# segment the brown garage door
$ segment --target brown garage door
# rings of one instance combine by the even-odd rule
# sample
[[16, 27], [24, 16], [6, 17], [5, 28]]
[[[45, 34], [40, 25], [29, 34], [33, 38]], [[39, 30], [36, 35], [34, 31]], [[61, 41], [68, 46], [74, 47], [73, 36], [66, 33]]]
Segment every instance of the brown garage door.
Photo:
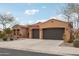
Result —
[[39, 29], [32, 29], [32, 38], [37, 39], [39, 39]]
[[43, 29], [43, 39], [51, 39], [58, 40], [62, 40], [63, 39], [64, 29], [65, 28], [46, 28], [48, 29]]

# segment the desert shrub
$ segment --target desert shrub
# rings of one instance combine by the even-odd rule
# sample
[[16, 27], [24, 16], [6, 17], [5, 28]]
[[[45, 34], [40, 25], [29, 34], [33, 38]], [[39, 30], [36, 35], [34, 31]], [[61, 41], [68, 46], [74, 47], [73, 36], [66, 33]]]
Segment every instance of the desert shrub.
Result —
[[76, 41], [75, 39], [73, 43], [74, 47], [78, 47], [79, 49], [79, 39], [76, 39]]
[[74, 47], [79, 47], [79, 31], [77, 31], [75, 35], [75, 38], [73, 42]]
[[11, 38], [10, 38], [11, 41], [15, 39]]

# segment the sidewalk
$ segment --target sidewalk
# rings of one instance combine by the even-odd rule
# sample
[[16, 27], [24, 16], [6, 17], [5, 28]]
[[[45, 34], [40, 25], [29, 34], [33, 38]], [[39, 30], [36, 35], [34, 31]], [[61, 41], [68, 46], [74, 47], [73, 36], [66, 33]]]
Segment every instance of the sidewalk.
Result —
[[[29, 39], [25, 39], [27, 40], [20, 40], [12, 41], [0, 42], [0, 47], [3, 48], [16, 49], [20, 50], [31, 51], [44, 53], [55, 54], [67, 56], [72, 55], [79, 55], [79, 48], [70, 47], [62, 46], [60, 46], [56, 45], [62, 42], [60, 41], [59, 43], [55, 43], [59, 41], [54, 42], [49, 40], [46, 41], [42, 40], [35, 40], [31, 39], [33, 40]], [[49, 43], [48, 44], [48, 42], [49, 42]], [[53, 44], [54, 44], [54, 45], [53, 46]]]

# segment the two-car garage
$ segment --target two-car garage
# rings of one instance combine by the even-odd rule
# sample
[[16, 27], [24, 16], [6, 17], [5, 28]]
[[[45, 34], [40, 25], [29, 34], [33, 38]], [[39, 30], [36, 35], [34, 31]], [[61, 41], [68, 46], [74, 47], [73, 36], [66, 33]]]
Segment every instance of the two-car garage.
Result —
[[67, 22], [59, 21], [61, 20], [52, 19], [50, 20], [49, 20], [45, 22], [32, 25], [29, 29], [30, 29], [29, 34], [29, 38], [34, 39], [40, 39], [51, 40], [49, 39], [54, 40], [65, 40], [63, 41], [68, 42], [69, 41], [71, 37], [70, 36], [71, 32], [71, 28]]
[[45, 28], [47, 29], [43, 29], [43, 39], [51, 39], [58, 40], [62, 40], [63, 39], [64, 29], [65, 28]]

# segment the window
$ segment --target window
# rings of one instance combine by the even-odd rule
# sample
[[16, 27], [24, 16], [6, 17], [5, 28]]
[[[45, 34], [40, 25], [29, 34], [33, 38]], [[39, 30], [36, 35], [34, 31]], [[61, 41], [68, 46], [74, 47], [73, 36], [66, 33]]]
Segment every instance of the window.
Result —
[[17, 29], [17, 35], [19, 35], [20, 31], [20, 29]]
[[15, 36], [16, 34], [16, 30], [14, 28], [13, 32]]
[[17, 31], [20, 31], [20, 29], [17, 29]]

